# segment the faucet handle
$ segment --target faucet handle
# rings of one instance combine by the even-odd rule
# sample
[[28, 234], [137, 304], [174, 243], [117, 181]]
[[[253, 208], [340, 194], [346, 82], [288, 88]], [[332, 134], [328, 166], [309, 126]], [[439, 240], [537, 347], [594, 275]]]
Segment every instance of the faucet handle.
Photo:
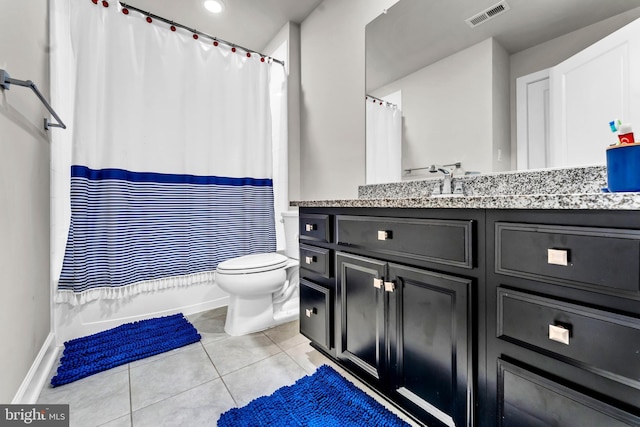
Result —
[[458, 181], [454, 182], [454, 187], [453, 194], [464, 194], [463, 188], [463, 184], [461, 181]]
[[444, 175], [442, 189], [442, 194], [452, 194], [451, 183], [452, 183], [451, 179], [451, 174], [449, 173]]
[[435, 184], [431, 194], [432, 196], [434, 195], [438, 195], [442, 194], [439, 180], [435, 183]]

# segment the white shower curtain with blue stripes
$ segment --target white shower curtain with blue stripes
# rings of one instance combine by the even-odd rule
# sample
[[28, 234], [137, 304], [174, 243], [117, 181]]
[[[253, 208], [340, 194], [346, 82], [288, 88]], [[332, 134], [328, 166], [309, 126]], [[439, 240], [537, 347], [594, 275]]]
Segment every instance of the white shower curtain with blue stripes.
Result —
[[124, 11], [116, 0], [105, 4], [88, 0], [62, 0], [68, 9], [69, 75], [63, 76], [72, 82], [72, 113], [70, 132], [72, 163], [70, 185], [71, 217], [67, 243], [57, 288], [56, 301], [77, 304], [101, 298], [119, 298], [145, 291], [212, 281], [217, 263], [232, 257], [275, 250], [269, 80], [271, 63], [258, 55], [231, 48], [166, 24], [149, 20], [146, 16], [132, 11]]

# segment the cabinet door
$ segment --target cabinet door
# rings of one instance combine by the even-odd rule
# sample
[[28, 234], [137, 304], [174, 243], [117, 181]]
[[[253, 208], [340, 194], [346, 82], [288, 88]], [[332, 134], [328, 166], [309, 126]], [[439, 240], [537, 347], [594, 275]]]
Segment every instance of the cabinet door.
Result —
[[331, 348], [331, 306], [331, 293], [329, 289], [305, 279], [300, 279], [299, 292], [300, 290], [300, 313], [299, 318], [300, 332], [312, 341], [328, 350]]
[[390, 335], [395, 337], [391, 346], [391, 366], [395, 366], [396, 392], [421, 410], [426, 412], [447, 425], [470, 425], [472, 402], [471, 343], [472, 335], [469, 324], [471, 318], [470, 309], [471, 280], [389, 263], [389, 277], [396, 285], [393, 299], [396, 304], [394, 318], [390, 319]]
[[338, 253], [336, 258], [338, 267], [337, 280], [341, 310], [341, 332], [339, 352], [342, 358], [348, 360], [378, 380], [384, 368], [385, 359], [384, 355], [385, 329], [385, 303], [384, 286], [378, 282], [384, 278], [386, 262], [343, 253]]

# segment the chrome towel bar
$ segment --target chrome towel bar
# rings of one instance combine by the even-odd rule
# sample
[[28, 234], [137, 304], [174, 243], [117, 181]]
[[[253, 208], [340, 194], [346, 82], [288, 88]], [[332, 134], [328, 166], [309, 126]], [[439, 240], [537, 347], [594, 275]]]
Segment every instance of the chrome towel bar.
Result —
[[25, 81], [12, 78], [10, 76], [6, 70], [0, 69], [0, 87], [5, 90], [10, 90], [10, 84], [31, 88], [35, 94], [51, 114], [57, 121], [57, 123], [50, 123], [47, 118], [44, 118], [44, 129], [47, 130], [51, 127], [58, 127], [66, 129], [66, 126], [47, 101], [38, 89], [36, 85], [30, 80]]

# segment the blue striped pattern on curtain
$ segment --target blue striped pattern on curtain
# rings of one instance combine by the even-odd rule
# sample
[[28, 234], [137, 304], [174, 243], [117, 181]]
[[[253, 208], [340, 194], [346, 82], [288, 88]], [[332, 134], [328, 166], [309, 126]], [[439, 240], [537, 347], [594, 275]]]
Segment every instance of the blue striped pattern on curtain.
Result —
[[234, 257], [255, 253], [276, 251], [272, 179], [237, 178], [133, 172], [119, 169], [94, 170], [81, 166], [73, 166], [71, 184], [71, 225], [58, 289], [77, 292], [98, 288], [115, 288], [165, 278], [186, 276], [215, 270], [218, 263]]

